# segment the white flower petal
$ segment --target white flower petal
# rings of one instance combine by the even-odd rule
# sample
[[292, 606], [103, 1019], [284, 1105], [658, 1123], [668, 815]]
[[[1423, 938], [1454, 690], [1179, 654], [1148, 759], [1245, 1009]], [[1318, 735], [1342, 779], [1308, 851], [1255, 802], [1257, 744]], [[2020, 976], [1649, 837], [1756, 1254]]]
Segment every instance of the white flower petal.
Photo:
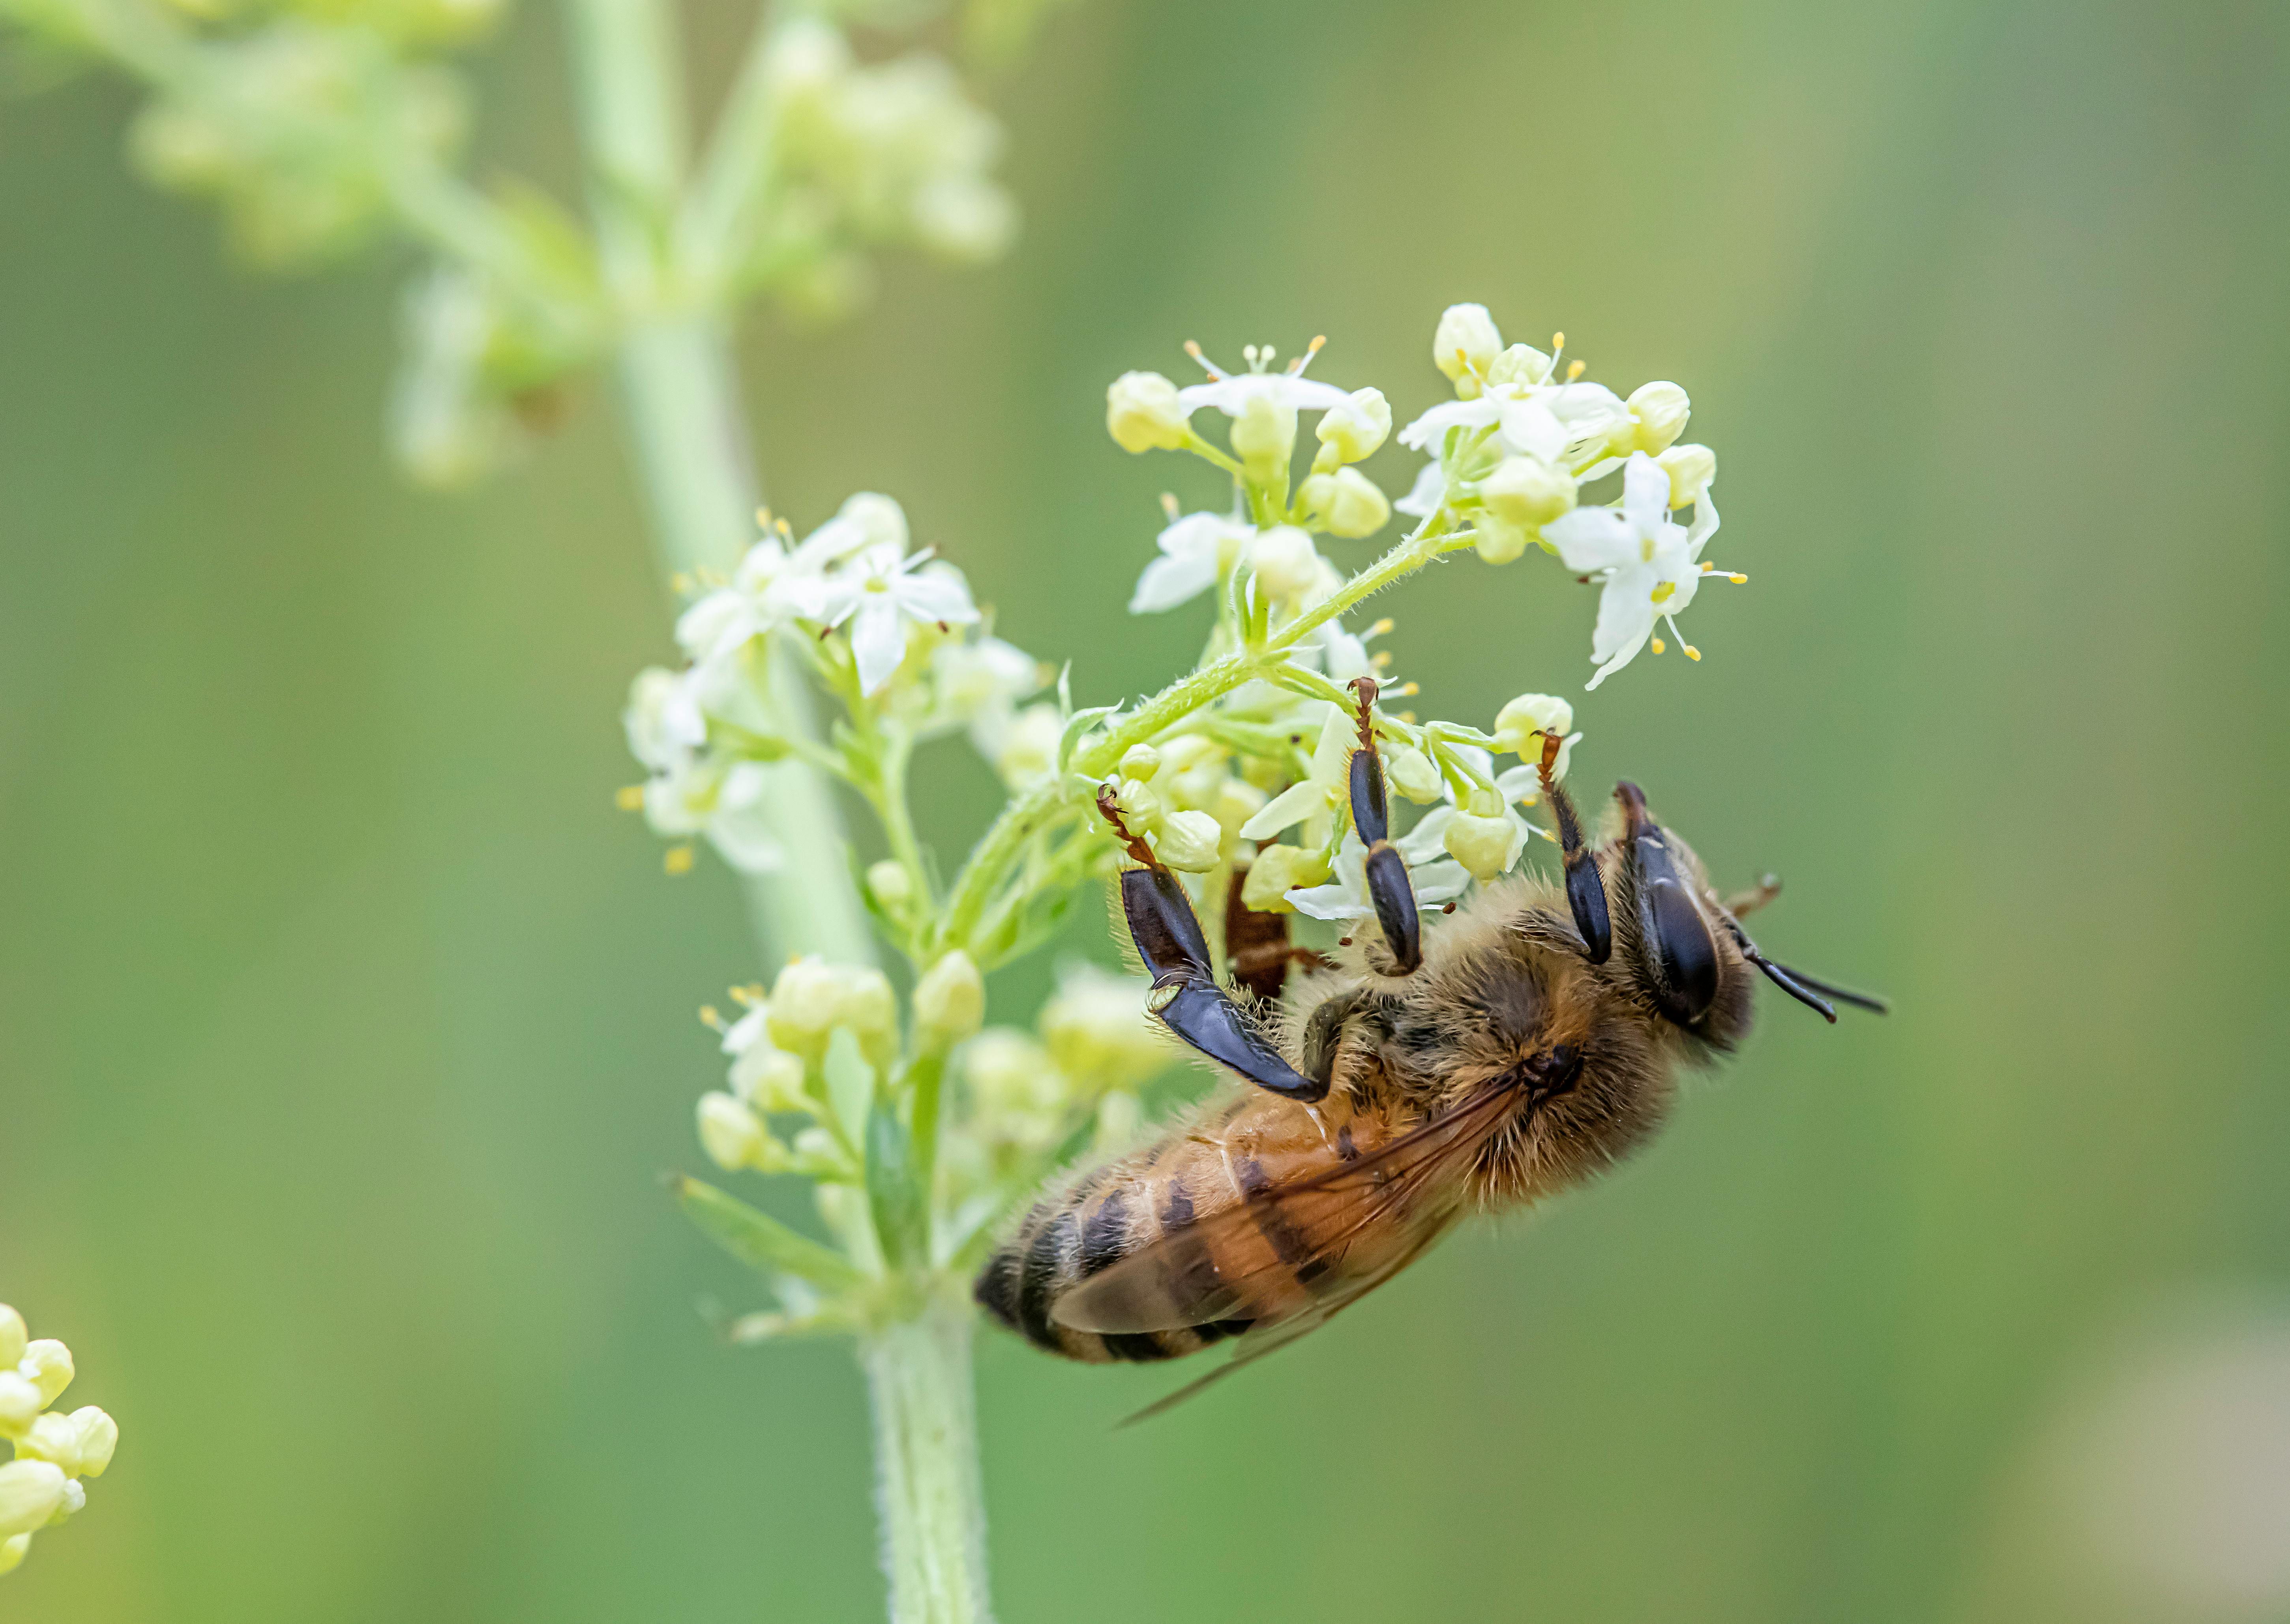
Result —
[[863, 694], [871, 695], [887, 681], [903, 660], [907, 638], [905, 624], [898, 605], [888, 593], [868, 593], [857, 611], [849, 636]]
[[1499, 421], [1501, 401], [1484, 396], [1477, 400], [1447, 402], [1433, 407], [1403, 428], [1397, 436], [1402, 446], [1421, 450], [1430, 448], [1453, 427], [1480, 428]]
[[1368, 916], [1374, 910], [1359, 891], [1341, 884], [1329, 884], [1315, 887], [1294, 889], [1285, 893], [1285, 900], [1298, 911], [1316, 918], [1330, 921], [1343, 921]]
[[1652, 533], [1659, 527], [1668, 524], [1669, 485], [1668, 473], [1652, 458], [1641, 452], [1632, 454], [1624, 467], [1623, 511], [1643, 535]]
[[1512, 452], [1531, 455], [1556, 464], [1571, 439], [1568, 431], [1543, 402], [1533, 399], [1505, 401], [1501, 407], [1501, 437]]
[[919, 621], [965, 624], [975, 622], [980, 617], [965, 583], [948, 574], [909, 573], [892, 579], [887, 595], [895, 600], [899, 607]]
[[1592, 658], [1610, 670], [1627, 663], [1652, 634], [1658, 612], [1652, 600], [1653, 577], [1644, 570], [1629, 570], [1619, 574], [1604, 588], [1593, 639]]
[[1141, 574], [1128, 607], [1133, 615], [1167, 611], [1192, 599], [1213, 585], [1217, 577], [1217, 557], [1213, 550], [1205, 555], [1159, 557], [1149, 562]]
[[1572, 571], [1586, 573], [1637, 564], [1640, 562], [1639, 539], [1622, 514], [1609, 507], [1578, 508], [1543, 524], [1541, 534], [1558, 549], [1562, 562]]
[[1411, 870], [1411, 880], [1420, 908], [1427, 909], [1445, 903], [1461, 895], [1470, 884], [1470, 876], [1461, 864], [1451, 859], [1444, 859]]
[[770, 827], [765, 812], [771, 780], [769, 768], [762, 763], [741, 762], [728, 771], [718, 796], [716, 812], [707, 822], [706, 832], [710, 842], [729, 864], [745, 873], [755, 874], [774, 871], [781, 866], [784, 854]]
[[1436, 512], [1444, 502], [1446, 492], [1445, 476], [1439, 461], [1435, 459], [1425, 465], [1419, 472], [1409, 492], [1392, 504], [1396, 511], [1415, 517], [1425, 517]]
[[1720, 519], [1710, 492], [1705, 488], [1696, 500], [1694, 517], [1687, 530], [1689, 557], [1698, 563], [1706, 542], [1718, 532]]
[[1327, 787], [1309, 778], [1287, 788], [1251, 816], [1239, 830], [1239, 837], [1257, 841], [1267, 840], [1309, 817], [1325, 811], [1329, 804]]

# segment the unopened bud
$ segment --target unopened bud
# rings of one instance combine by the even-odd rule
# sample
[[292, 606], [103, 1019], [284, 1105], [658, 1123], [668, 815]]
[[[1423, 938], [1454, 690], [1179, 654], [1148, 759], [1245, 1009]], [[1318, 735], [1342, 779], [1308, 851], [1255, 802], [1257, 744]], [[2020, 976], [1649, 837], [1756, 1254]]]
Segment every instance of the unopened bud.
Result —
[[31, 1535], [25, 1532], [0, 1541], [0, 1576], [4, 1576], [20, 1564], [28, 1552], [31, 1542]]
[[1141, 837], [1157, 829], [1164, 814], [1163, 804], [1149, 784], [1138, 779], [1122, 779], [1116, 787], [1115, 804], [1131, 835]]
[[1341, 538], [1360, 538], [1373, 534], [1389, 522], [1391, 510], [1389, 500], [1380, 489], [1356, 468], [1347, 467], [1332, 473], [1317, 473], [1305, 479], [1300, 491], [1307, 513], [1324, 529]]
[[973, 960], [964, 951], [956, 950], [944, 955], [918, 980], [912, 996], [917, 1024], [944, 1046], [967, 1038], [981, 1028], [985, 1005], [985, 994], [981, 974]]
[[1286, 844], [1267, 844], [1261, 849], [1252, 863], [1243, 886], [1243, 903], [1260, 912], [1293, 912], [1285, 894], [1289, 890], [1319, 885], [1328, 878], [1329, 866], [1325, 852]]
[[68, 1476], [50, 1461], [36, 1460], [16, 1460], [0, 1467], [0, 1538], [11, 1539], [45, 1527], [63, 1503]]
[[1379, 449], [1389, 434], [1392, 420], [1389, 405], [1379, 388], [1368, 388], [1355, 391], [1346, 401], [1325, 412], [1315, 430], [1319, 442], [1342, 463], [1360, 462]]
[[1483, 560], [1492, 564], [1507, 564], [1522, 556], [1528, 544], [1528, 532], [1491, 511], [1480, 514], [1475, 524], [1475, 550]]
[[1713, 450], [1701, 444], [1671, 445], [1655, 460], [1670, 478], [1670, 505], [1674, 509], [1699, 500], [1713, 482], [1718, 463]]
[[1251, 543], [1248, 556], [1261, 589], [1272, 599], [1297, 597], [1311, 588], [1317, 579], [1318, 557], [1310, 536], [1299, 526], [1280, 525], [1259, 533]]
[[814, 1060], [823, 1053], [833, 1029], [842, 1017], [843, 981], [838, 971], [814, 956], [794, 960], [780, 972], [772, 991], [765, 1027], [774, 1044], [799, 1056]]
[[853, 525], [864, 539], [861, 546], [894, 546], [903, 553], [910, 540], [909, 524], [901, 505], [893, 498], [879, 492], [860, 492], [847, 498], [838, 509], [837, 516]]
[[1563, 738], [1573, 730], [1573, 709], [1567, 700], [1549, 694], [1531, 693], [1519, 696], [1503, 705], [1496, 718], [1493, 730], [1498, 751], [1516, 754], [1531, 762], [1540, 761], [1542, 745], [1538, 732]]
[[1069, 976], [1040, 1013], [1039, 1028], [1056, 1068], [1074, 1082], [1086, 1085], [1092, 1092], [1134, 1086], [1165, 1069], [1172, 1057], [1143, 1007], [1143, 985], [1128, 978], [1085, 970]]
[[895, 915], [903, 911], [912, 894], [911, 876], [904, 865], [893, 860], [885, 859], [870, 865], [865, 875], [869, 892], [885, 910]]
[[1537, 457], [1515, 456], [1505, 459], [1479, 483], [1478, 494], [1488, 509], [1514, 527], [1534, 529], [1572, 509], [1577, 503], [1577, 487], [1571, 476]]
[[843, 1017], [854, 1034], [867, 1060], [878, 1068], [887, 1064], [896, 1052], [898, 1042], [898, 1008], [896, 996], [885, 974], [869, 966], [845, 969]]
[[0, 1369], [12, 1369], [23, 1357], [28, 1339], [27, 1327], [20, 1315], [10, 1306], [0, 1303]]
[[1149, 781], [1155, 775], [1162, 763], [1162, 753], [1150, 744], [1141, 743], [1132, 747], [1120, 757], [1119, 769], [1122, 777]]
[[1392, 788], [1410, 801], [1426, 804], [1441, 799], [1443, 792], [1443, 780], [1436, 765], [1423, 751], [1410, 745], [1386, 750], [1383, 756], [1386, 776]]
[[1643, 385], [1630, 395], [1627, 403], [1637, 422], [1633, 442], [1635, 449], [1656, 454], [1671, 446], [1685, 426], [1692, 410], [1686, 390], [1671, 381], [1654, 381]]
[[1157, 838], [1156, 854], [1170, 868], [1189, 872], [1205, 872], [1217, 867], [1223, 834], [1222, 825], [1207, 812], [1188, 811], [1169, 813]]
[[1241, 827], [1266, 804], [1269, 797], [1263, 789], [1244, 780], [1228, 778], [1220, 784], [1213, 806], [1210, 808], [1228, 834], [1237, 836]]
[[995, 1114], [1034, 1108], [1063, 1095], [1064, 1084], [1046, 1049], [1031, 1036], [1014, 1028], [998, 1028], [981, 1031], [962, 1051], [962, 1064], [973, 1098]]
[[1459, 810], [1447, 825], [1443, 842], [1447, 852], [1479, 881], [1489, 881], [1508, 871], [1517, 855], [1516, 835], [1517, 826], [1503, 815], [1483, 815], [1477, 811]]
[[53, 1464], [68, 1476], [78, 1476], [80, 1458], [80, 1435], [70, 1415], [52, 1412], [40, 1415], [14, 1445], [18, 1458], [44, 1460]]
[[20, 1436], [33, 1424], [44, 1405], [37, 1387], [33, 1381], [13, 1370], [0, 1372], [0, 1436], [12, 1438]]
[[29, 1342], [19, 1368], [36, 1387], [44, 1404], [52, 1404], [72, 1381], [75, 1372], [71, 1354], [63, 1341], [42, 1338]]
[[73, 1412], [70, 1419], [77, 1432], [78, 1476], [99, 1478], [108, 1468], [115, 1454], [118, 1438], [117, 1424], [106, 1412], [95, 1406], [85, 1406]]
[[1502, 348], [1501, 334], [1485, 306], [1476, 303], [1451, 305], [1442, 316], [1434, 336], [1433, 358], [1437, 367], [1456, 385], [1458, 394], [1465, 398], [1476, 398], [1480, 391], [1480, 381]]
[[757, 1040], [743, 1050], [730, 1069], [729, 1081], [733, 1091], [759, 1112], [775, 1113], [809, 1110], [814, 1103], [805, 1092], [805, 1068], [801, 1058], [766, 1041]]
[[1293, 448], [1297, 427], [1296, 409], [1268, 390], [1250, 393], [1233, 421], [1229, 436], [1232, 451], [1255, 476], [1261, 479], [1285, 466]]
[[701, 1096], [697, 1108], [698, 1133], [705, 1154], [718, 1166], [727, 1171], [737, 1171], [763, 1160], [766, 1131], [749, 1106], [727, 1092], [711, 1092]]
[[1493, 360], [1488, 370], [1489, 382], [1495, 384], [1540, 385], [1549, 378], [1552, 357], [1529, 345], [1518, 343], [1508, 347]]
[[1134, 454], [1155, 449], [1178, 449], [1185, 444], [1189, 434], [1188, 420], [1178, 405], [1178, 387], [1165, 376], [1150, 372], [1131, 372], [1124, 374], [1109, 388], [1107, 418], [1109, 432], [1121, 448]]

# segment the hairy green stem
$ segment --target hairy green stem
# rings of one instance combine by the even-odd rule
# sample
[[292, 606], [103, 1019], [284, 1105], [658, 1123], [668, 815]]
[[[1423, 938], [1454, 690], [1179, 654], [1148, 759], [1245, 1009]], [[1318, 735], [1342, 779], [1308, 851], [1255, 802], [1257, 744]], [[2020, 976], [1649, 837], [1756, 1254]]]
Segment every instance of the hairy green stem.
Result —
[[[669, 571], [730, 571], [750, 540], [757, 493], [718, 292], [692, 300], [669, 264], [672, 226], [686, 181], [684, 97], [672, 14], [661, 0], [569, 0], [586, 144], [596, 175], [593, 202], [605, 279], [623, 323], [618, 367], [623, 410], [652, 508], [657, 550]], [[872, 1328], [861, 1347], [874, 1409], [884, 1557], [893, 1624], [977, 1624], [989, 1619], [982, 1500], [971, 1395], [970, 1323], [965, 1307], [922, 1295], [916, 1316]], [[771, 813], [788, 859], [781, 870], [750, 884], [751, 907], [767, 957], [799, 947], [845, 963], [871, 963], [876, 946], [846, 860], [847, 842], [825, 776], [798, 759], [776, 767]], [[819, 739], [800, 653], [776, 648], [771, 677], [783, 724], [797, 738]]]
[[934, 1302], [919, 1316], [868, 1334], [860, 1348], [876, 1415], [877, 1484], [892, 1624], [987, 1624], [990, 1620], [982, 1524], [974, 1512], [981, 1500], [971, 1364], [972, 1318], [957, 1306]]

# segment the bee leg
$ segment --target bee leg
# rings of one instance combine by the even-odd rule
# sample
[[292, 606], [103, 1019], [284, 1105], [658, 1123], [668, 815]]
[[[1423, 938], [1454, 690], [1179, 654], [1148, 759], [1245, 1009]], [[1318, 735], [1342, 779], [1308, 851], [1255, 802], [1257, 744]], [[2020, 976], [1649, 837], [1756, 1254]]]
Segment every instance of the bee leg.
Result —
[[1215, 980], [1205, 938], [1181, 883], [1123, 823], [1108, 787], [1100, 792], [1099, 805], [1135, 860], [1148, 866], [1124, 871], [1119, 878], [1123, 909], [1132, 939], [1153, 980], [1147, 1010], [1187, 1044], [1269, 1092], [1308, 1101], [1324, 1098], [1328, 1085], [1312, 1083], [1289, 1065], [1250, 1017]]
[[1373, 708], [1379, 688], [1373, 678], [1358, 677], [1349, 684], [1358, 697], [1360, 745], [1350, 753], [1349, 777], [1349, 798], [1355, 828], [1367, 851], [1365, 865], [1365, 887], [1395, 963], [1390, 974], [1410, 975], [1422, 964], [1420, 913], [1405, 862], [1390, 841], [1387, 787], [1373, 735]]
[[1317, 1005], [1307, 1020], [1301, 1041], [1302, 1072], [1325, 1088], [1331, 1086], [1341, 1051], [1344, 1027], [1350, 1018], [1381, 1003], [1369, 988], [1356, 986], [1333, 994]]
[[1612, 953], [1612, 932], [1605, 887], [1593, 855], [1584, 840], [1579, 817], [1570, 796], [1554, 774], [1554, 766], [1564, 743], [1560, 736], [1545, 732], [1539, 767], [1540, 783], [1558, 826], [1566, 893], [1576, 926], [1584, 944], [1584, 956], [1592, 964], [1606, 963]]
[[1229, 884], [1224, 917], [1226, 959], [1230, 980], [1261, 1001], [1277, 1002], [1292, 966], [1309, 971], [1325, 967], [1325, 961], [1318, 952], [1290, 944], [1286, 915], [1250, 908], [1243, 897], [1248, 870], [1244, 864], [1235, 863]]
[[1778, 897], [1782, 887], [1777, 876], [1768, 874], [1763, 876], [1756, 886], [1725, 899], [1722, 905], [1726, 911], [1738, 918], [1767, 906]]

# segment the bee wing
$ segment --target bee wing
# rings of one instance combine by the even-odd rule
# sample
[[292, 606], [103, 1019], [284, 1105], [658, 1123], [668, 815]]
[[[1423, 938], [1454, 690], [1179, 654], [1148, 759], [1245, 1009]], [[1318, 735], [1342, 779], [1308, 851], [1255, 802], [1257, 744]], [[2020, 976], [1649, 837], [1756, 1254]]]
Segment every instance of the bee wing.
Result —
[[[1247, 1343], [1302, 1320], [1284, 1345], [1413, 1260], [1453, 1218], [1462, 1197], [1462, 1174], [1486, 1140], [1505, 1123], [1516, 1091], [1507, 1084], [1488, 1087], [1450, 1111], [1349, 1162], [1294, 1182], [1269, 1186], [1192, 1223], [1171, 1229], [1077, 1284], [1054, 1303], [1053, 1317], [1077, 1329], [1117, 1334], [1205, 1325], [1241, 1318], [1251, 1322]], [[1236, 1267], [1233, 1258], [1258, 1260]]]

